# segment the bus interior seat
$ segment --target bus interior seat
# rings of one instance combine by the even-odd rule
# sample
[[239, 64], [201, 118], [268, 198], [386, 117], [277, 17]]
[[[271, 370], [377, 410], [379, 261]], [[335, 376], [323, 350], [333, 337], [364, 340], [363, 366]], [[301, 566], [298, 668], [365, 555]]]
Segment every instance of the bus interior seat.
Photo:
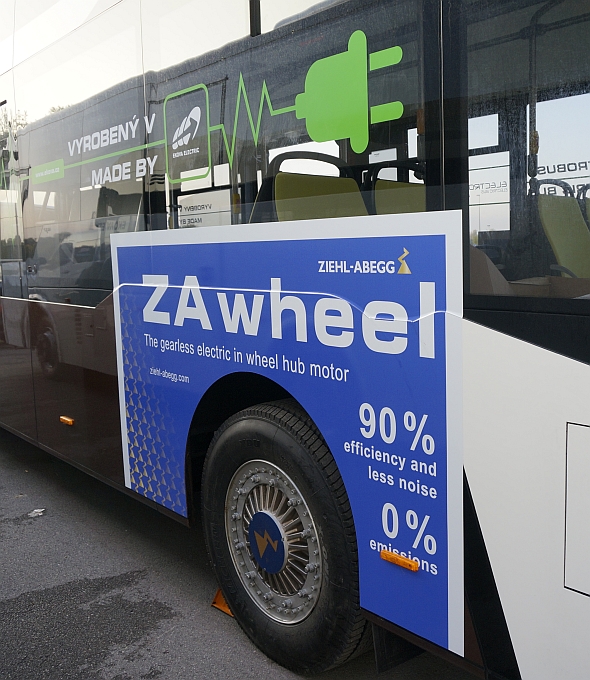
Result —
[[278, 221], [342, 217], [353, 216], [367, 216], [368, 212], [358, 185], [354, 179], [347, 177], [322, 176], [283, 172], [279, 172], [275, 177], [274, 188], [274, 199]]
[[374, 190], [375, 209], [377, 214], [392, 214], [422, 212], [426, 212], [426, 197], [425, 186], [421, 184], [381, 179], [377, 179], [375, 183]]
[[[352, 168], [338, 157], [307, 151], [287, 151], [276, 156], [269, 165], [268, 173], [261, 185], [250, 216], [250, 222], [265, 222], [353, 216], [366, 216], [370, 214], [394, 214], [426, 211], [426, 190], [424, 184], [398, 180], [378, 179], [379, 172], [384, 168], [396, 168], [405, 180], [411, 171], [419, 182], [424, 179], [424, 164], [416, 159], [393, 160], [370, 165], [360, 186]], [[281, 170], [281, 165], [289, 159], [299, 159], [317, 161], [337, 166], [339, 176], [288, 172]]]
[[[421, 212], [426, 212], [426, 192], [425, 185], [421, 183], [409, 182], [409, 173], [412, 172], [415, 178], [420, 181], [424, 179], [424, 164], [416, 159], [403, 159], [399, 160], [393, 160], [371, 165], [366, 175], [365, 184], [372, 198], [372, 208], [376, 214], [395, 214]], [[379, 178], [379, 173], [385, 169], [395, 169], [397, 179]]]
[[[590, 232], [583, 216], [580, 204], [574, 195], [572, 188], [565, 182], [558, 180], [535, 180], [534, 185], [531, 180], [532, 193], [536, 196], [538, 213], [544, 231], [550, 244], [558, 264], [554, 269], [561, 270], [562, 275], [572, 275], [578, 278], [590, 278]], [[539, 184], [554, 184], [562, 188], [564, 195], [542, 194], [538, 191]]]
[[[250, 222], [280, 221], [352, 216], [365, 216], [369, 214], [359, 186], [354, 178], [353, 170], [343, 161], [337, 157], [306, 151], [287, 151], [276, 156], [269, 165], [268, 173], [262, 183], [252, 210]], [[292, 159], [312, 160], [336, 166], [339, 176], [315, 175], [280, 171], [283, 162]]]
[[505, 278], [485, 252], [477, 247], [470, 246], [469, 250], [470, 254], [470, 293], [476, 295], [500, 295], [507, 296], [514, 295], [514, 292]]

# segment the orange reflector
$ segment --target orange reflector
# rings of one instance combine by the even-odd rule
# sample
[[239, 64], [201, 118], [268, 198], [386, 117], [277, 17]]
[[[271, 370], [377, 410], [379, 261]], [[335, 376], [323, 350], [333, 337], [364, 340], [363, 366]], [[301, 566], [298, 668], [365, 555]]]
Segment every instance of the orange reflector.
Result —
[[218, 609], [232, 617], [234, 617], [222, 593], [221, 589], [218, 589], [212, 602], [211, 606]]
[[69, 426], [73, 426], [75, 421], [74, 420], [74, 419], [68, 416], [60, 416], [60, 419], [59, 417], [61, 423]]
[[419, 563], [411, 559], [402, 556], [396, 553], [391, 552], [386, 550], [381, 550], [380, 555], [381, 559], [392, 563], [414, 572], [419, 571]]

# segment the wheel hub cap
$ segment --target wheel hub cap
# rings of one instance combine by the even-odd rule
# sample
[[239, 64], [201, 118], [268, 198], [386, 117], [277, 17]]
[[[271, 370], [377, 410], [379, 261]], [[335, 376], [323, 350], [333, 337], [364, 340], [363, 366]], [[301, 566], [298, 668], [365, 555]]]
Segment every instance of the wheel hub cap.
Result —
[[240, 466], [232, 478], [226, 498], [225, 525], [228, 542], [235, 567], [245, 589], [257, 605], [273, 620], [286, 624], [298, 623], [309, 615], [317, 603], [322, 581], [322, 559], [318, 533], [308, 505], [296, 485], [284, 471], [267, 461], [255, 460]]
[[284, 568], [287, 561], [288, 552], [285, 548], [285, 536], [281, 526], [273, 514], [267, 511], [255, 512], [249, 524], [248, 531], [250, 551], [257, 565], [269, 574], [277, 574]]

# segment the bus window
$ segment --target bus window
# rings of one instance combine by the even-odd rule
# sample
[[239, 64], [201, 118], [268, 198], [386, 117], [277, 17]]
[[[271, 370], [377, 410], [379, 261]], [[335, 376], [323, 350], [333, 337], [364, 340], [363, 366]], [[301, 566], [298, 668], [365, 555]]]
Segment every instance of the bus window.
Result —
[[268, 32], [303, 18], [323, 11], [333, 5], [339, 4], [345, 0], [325, 0], [318, 2], [315, 0], [260, 0], [260, 8], [261, 28], [262, 32]]
[[[471, 246], [471, 293], [523, 297], [583, 298], [590, 295], [590, 227], [588, 208], [590, 147], [585, 130], [590, 111], [590, 71], [587, 60], [578, 58], [589, 49], [589, 17], [582, 3], [572, 0], [560, 2], [519, 3], [510, 9], [487, 2], [470, 2], [468, 12], [469, 171], [469, 238]], [[498, 68], [498, 64], [511, 64], [510, 68]]]
[[[167, 166], [159, 166], [168, 181], [168, 193], [164, 185], [152, 186], [151, 199], [173, 227], [186, 226], [187, 197], [193, 195], [191, 209], [211, 215], [197, 224], [232, 224], [402, 212], [426, 209], [426, 184], [438, 185], [440, 173], [428, 173], [425, 139], [427, 128], [422, 78], [423, 35], [416, 3], [372, 4], [355, 16], [354, 26], [333, 2], [302, 6], [302, 14], [314, 13], [314, 25], [297, 14], [298, 5], [261, 2], [262, 17], [272, 10], [277, 15], [262, 29], [271, 31], [262, 46], [264, 60], [245, 48], [229, 60], [208, 64], [200, 60], [187, 60], [178, 76], [149, 85], [148, 110], [159, 111], [157, 102], [166, 101]], [[217, 212], [208, 197], [222, 196], [216, 190], [231, 185], [231, 214], [224, 203]], [[327, 106], [317, 107], [318, 95], [325, 90], [324, 78], [330, 85], [332, 93]], [[350, 87], [358, 88], [362, 105], [357, 109], [351, 107]], [[290, 32], [269, 25], [289, 20]], [[207, 136], [203, 122], [205, 112], [209, 115]], [[153, 133], [155, 139], [162, 139], [163, 129]], [[419, 198], [407, 201], [406, 193]], [[420, 183], [421, 189], [405, 186]]]
[[193, 58], [210, 53], [226, 44], [244, 37], [249, 34], [248, 0], [224, 0], [222, 11], [217, 3], [188, 0], [141, 0], [144, 67], [146, 71], [157, 71]]
[[[0, 108], [0, 262], [22, 260], [22, 225], [20, 183], [17, 179], [16, 171], [18, 154], [17, 149], [17, 134], [22, 125], [22, 117], [14, 111], [12, 92], [13, 88], [12, 74], [6, 73], [0, 77], [0, 91], [7, 94], [0, 96], [1, 103]], [[5, 281], [4, 291], [10, 289], [12, 296], [20, 297], [20, 281], [18, 285], [18, 296], [12, 284], [7, 286]]]
[[[14, 65], [18, 64], [57, 41], [78, 28], [84, 23], [115, 4], [119, 0], [104, 0], [98, 4], [95, 0], [62, 0], [58, 3], [53, 0], [37, 0], [34, 4], [21, 0], [12, 3], [15, 7], [14, 34]], [[9, 11], [8, 3], [4, 3], [3, 12]]]
[[[537, 168], [537, 177], [541, 179], [551, 177], [568, 183], [577, 194], [585, 191], [585, 187], [590, 181], [590, 138], [583, 132], [590, 116], [590, 94], [587, 93], [539, 102], [536, 107], [536, 117], [539, 139], [543, 138], [543, 145], [539, 144]], [[549, 186], [542, 193], [557, 193], [549, 191]]]
[[[139, 18], [132, 3], [122, 3], [94, 17], [92, 3], [81, 3], [68, 21], [80, 20], [62, 39], [23, 59], [13, 68], [16, 105], [24, 120], [18, 135], [24, 236], [28, 294], [32, 299], [94, 307], [107, 297], [112, 287], [110, 260], [110, 232], [144, 229], [144, 186], [130, 170], [147, 165], [147, 154], [142, 148], [144, 103]], [[32, 31], [38, 21], [32, 17], [27, 24], [24, 3], [19, 3], [16, 10], [22, 14], [23, 31]], [[51, 27], [56, 20], [50, 6], [44, 11]], [[99, 92], [110, 89], [108, 104]]]

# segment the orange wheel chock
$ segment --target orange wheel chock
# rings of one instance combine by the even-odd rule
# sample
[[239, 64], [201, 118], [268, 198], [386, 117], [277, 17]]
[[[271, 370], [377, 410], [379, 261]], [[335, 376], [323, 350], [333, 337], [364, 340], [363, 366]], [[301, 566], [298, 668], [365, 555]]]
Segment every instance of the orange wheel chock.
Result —
[[222, 593], [221, 589], [218, 589], [213, 599], [211, 606], [223, 612], [232, 617], [234, 617]]

